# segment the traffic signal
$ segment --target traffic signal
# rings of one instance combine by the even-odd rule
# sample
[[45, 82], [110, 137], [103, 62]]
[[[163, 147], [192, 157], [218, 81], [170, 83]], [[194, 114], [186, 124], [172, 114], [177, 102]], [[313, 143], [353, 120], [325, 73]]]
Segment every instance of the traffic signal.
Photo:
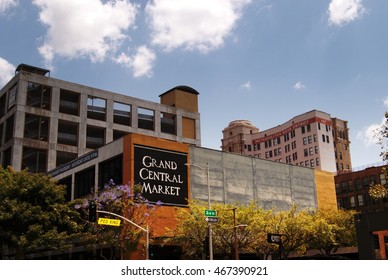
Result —
[[91, 200], [89, 202], [89, 222], [96, 222], [97, 220], [97, 209], [95, 201]]

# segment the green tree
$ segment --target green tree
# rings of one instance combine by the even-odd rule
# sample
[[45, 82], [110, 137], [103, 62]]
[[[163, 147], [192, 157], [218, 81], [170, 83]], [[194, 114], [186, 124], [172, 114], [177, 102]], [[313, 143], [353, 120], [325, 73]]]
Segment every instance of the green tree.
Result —
[[70, 246], [72, 240], [77, 237], [81, 227], [77, 222], [79, 218], [79, 214], [65, 202], [65, 187], [57, 185], [56, 181], [42, 174], [32, 174], [25, 170], [20, 172], [16, 172], [10, 167], [5, 169], [0, 167], [0, 247], [9, 250], [14, 250], [16, 259], [24, 259], [28, 253], [38, 249], [55, 249]]
[[309, 249], [317, 249], [324, 255], [330, 255], [342, 247], [355, 246], [356, 244], [356, 232], [354, 222], [355, 211], [331, 209], [319, 209], [312, 214], [312, 222], [310, 226], [310, 235], [311, 237], [308, 242]]

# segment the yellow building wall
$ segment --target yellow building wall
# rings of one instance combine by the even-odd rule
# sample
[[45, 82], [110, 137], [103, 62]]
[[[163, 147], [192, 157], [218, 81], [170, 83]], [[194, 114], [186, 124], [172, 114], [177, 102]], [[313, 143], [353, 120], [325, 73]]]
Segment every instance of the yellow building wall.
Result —
[[317, 170], [315, 170], [316, 186], [317, 196], [318, 208], [323, 209], [333, 208], [337, 209], [337, 203], [335, 187], [334, 175], [332, 172], [328, 172]]

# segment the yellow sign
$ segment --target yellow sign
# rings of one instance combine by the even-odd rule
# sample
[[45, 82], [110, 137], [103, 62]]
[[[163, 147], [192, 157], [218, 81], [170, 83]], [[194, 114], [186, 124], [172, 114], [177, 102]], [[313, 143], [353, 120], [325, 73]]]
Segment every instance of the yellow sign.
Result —
[[100, 218], [98, 220], [98, 224], [104, 225], [115, 226], [120, 226], [120, 224], [121, 220], [117, 219]]

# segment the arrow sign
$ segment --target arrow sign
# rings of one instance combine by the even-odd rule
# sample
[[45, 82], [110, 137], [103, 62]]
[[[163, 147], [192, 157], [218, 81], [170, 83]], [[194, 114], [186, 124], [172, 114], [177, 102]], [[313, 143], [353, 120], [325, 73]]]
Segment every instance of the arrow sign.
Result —
[[216, 217], [206, 217], [205, 220], [206, 222], [213, 223], [217, 223], [218, 222], [218, 218]]

